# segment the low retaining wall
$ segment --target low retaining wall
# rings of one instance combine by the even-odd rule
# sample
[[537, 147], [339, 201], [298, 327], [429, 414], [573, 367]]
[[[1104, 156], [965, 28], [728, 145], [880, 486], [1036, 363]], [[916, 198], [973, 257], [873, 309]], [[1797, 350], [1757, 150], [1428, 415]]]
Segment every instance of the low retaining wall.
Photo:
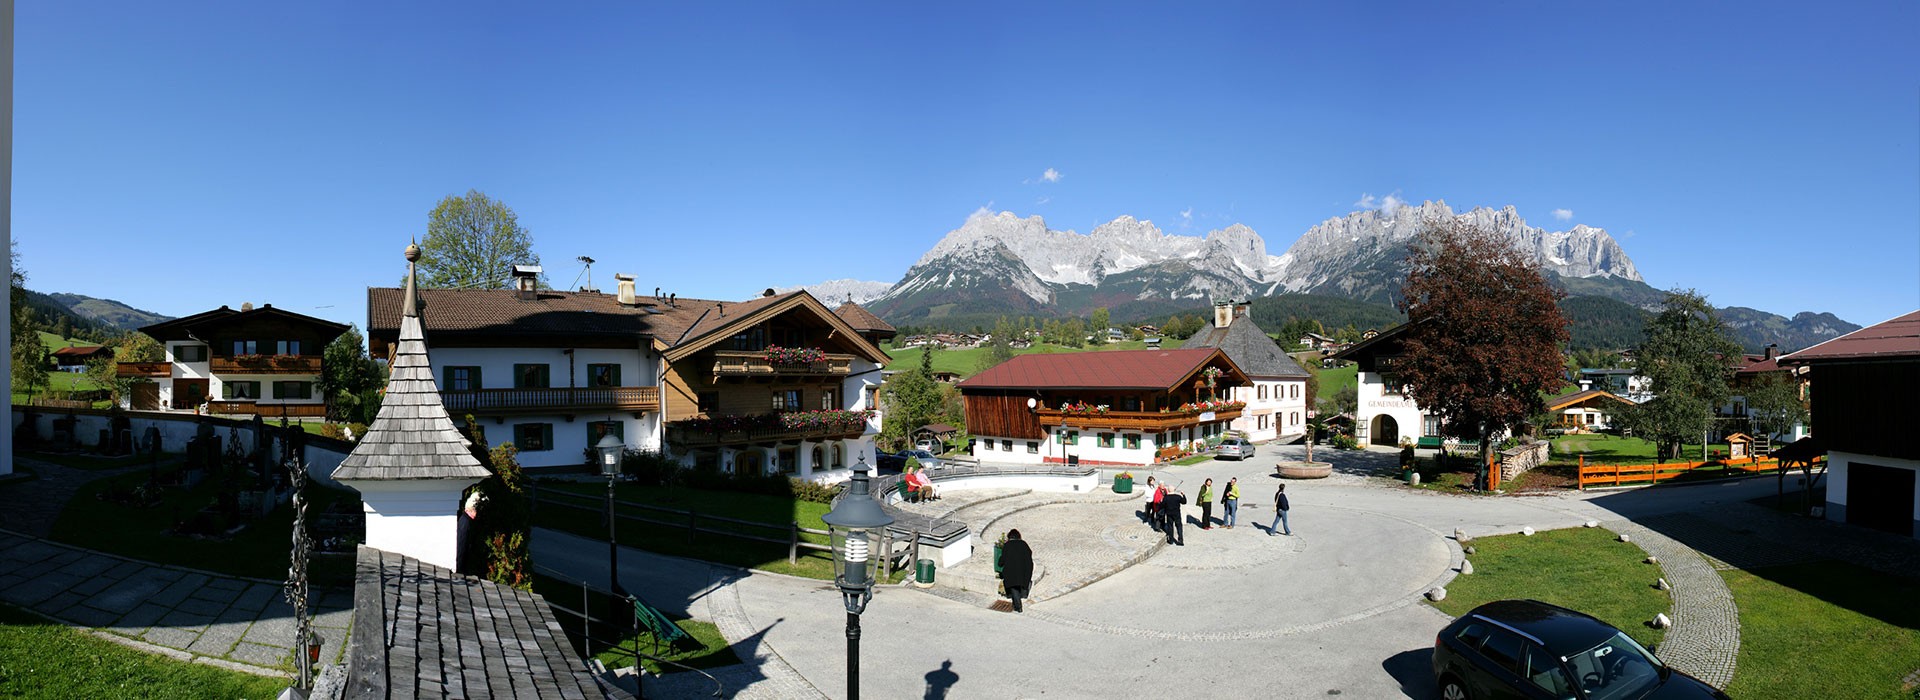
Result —
[[[218, 417], [143, 411], [122, 411], [134, 439], [141, 440], [150, 427], [158, 431], [163, 451], [178, 453], [184, 451], [189, 440], [195, 437], [202, 423], [212, 426], [216, 435], [225, 440], [231, 432], [237, 430], [243, 445], [253, 445], [253, 421]], [[98, 448], [101, 431], [111, 430], [114, 414], [101, 409], [55, 409], [17, 405], [12, 407], [9, 435], [17, 435], [30, 413], [34, 421], [33, 431], [42, 444], [49, 442], [54, 434], [56, 420], [73, 419], [75, 425], [72, 438], [81, 447]], [[352, 450], [353, 443], [315, 435], [305, 435], [304, 457], [310, 477], [315, 481], [331, 488], [345, 488], [329, 476]], [[265, 444], [270, 454], [278, 455], [278, 437], [282, 430], [277, 424], [263, 422]], [[17, 450], [20, 445], [17, 439], [14, 444]]]
[[1549, 458], [1549, 443], [1545, 441], [1537, 441], [1498, 452], [1501, 472], [1500, 476], [1502, 482], [1508, 481], [1546, 462]]

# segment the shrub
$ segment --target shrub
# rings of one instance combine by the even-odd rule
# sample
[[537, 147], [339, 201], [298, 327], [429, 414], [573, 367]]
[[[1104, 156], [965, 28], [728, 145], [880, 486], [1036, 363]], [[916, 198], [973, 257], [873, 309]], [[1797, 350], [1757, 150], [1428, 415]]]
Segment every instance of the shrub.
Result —
[[840, 490], [838, 485], [833, 486], [796, 478], [789, 478], [789, 486], [791, 494], [797, 500], [816, 503], [831, 503]]
[[1329, 442], [1336, 448], [1351, 450], [1359, 449], [1359, 444], [1356, 438], [1349, 435], [1339, 434], [1334, 434]]
[[922, 468], [922, 464], [918, 461], [916, 457], [909, 457], [905, 462], [902, 469], [903, 473], [911, 473], [919, 470]]
[[324, 437], [343, 440], [346, 439], [346, 426], [340, 423], [328, 422], [320, 425], [320, 435]]
[[680, 480], [681, 467], [679, 463], [657, 451], [628, 449], [622, 453], [622, 470], [625, 475], [638, 483], [649, 485], [668, 485]]

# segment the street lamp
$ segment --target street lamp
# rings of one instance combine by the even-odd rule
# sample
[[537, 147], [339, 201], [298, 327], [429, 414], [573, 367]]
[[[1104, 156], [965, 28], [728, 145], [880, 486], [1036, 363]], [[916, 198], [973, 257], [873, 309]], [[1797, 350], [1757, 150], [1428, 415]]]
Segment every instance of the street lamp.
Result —
[[860, 636], [860, 617], [870, 600], [878, 563], [873, 551], [873, 544], [882, 530], [893, 523], [893, 518], [884, 511], [871, 493], [864, 453], [853, 468], [853, 477], [847, 491], [822, 519], [829, 526], [834, 555], [835, 581], [843, 596], [847, 617], [846, 635], [848, 642], [847, 665], [848, 699], [858, 700], [858, 644]]
[[601, 472], [607, 479], [606, 514], [608, 526], [610, 577], [611, 593], [617, 597], [624, 594], [618, 580], [617, 531], [614, 507], [615, 483], [621, 472], [621, 459], [625, 444], [609, 430], [594, 446], [599, 460]]

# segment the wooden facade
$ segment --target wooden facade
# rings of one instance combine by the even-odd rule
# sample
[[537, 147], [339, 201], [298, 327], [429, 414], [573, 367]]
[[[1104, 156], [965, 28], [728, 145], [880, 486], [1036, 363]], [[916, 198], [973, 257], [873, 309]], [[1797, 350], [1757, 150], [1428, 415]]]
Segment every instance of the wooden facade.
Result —
[[977, 392], [970, 391], [965, 394], [963, 401], [968, 430], [971, 434], [1034, 440], [1043, 439], [1046, 434], [1040, 422], [1038, 414], [1027, 406], [1027, 401], [1035, 397], [1032, 391], [1017, 392], [1013, 390], [981, 390]]
[[1920, 391], [1920, 358], [1900, 361], [1861, 362], [1820, 362], [1810, 370], [1813, 431], [1827, 450], [1920, 460], [1920, 442], [1913, 438], [1911, 412], [1896, 409], [1909, 404]]
[[455, 414], [466, 412], [481, 414], [522, 413], [547, 413], [570, 410], [608, 410], [639, 413], [659, 410], [660, 396], [657, 387], [626, 387], [494, 389], [440, 392], [444, 406]]

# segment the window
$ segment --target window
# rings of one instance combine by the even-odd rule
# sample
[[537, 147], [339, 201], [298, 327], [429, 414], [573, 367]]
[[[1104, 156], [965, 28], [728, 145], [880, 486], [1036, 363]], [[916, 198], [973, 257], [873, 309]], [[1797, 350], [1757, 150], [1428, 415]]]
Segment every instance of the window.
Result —
[[802, 410], [801, 399], [801, 391], [797, 389], [789, 390], [776, 390], [772, 392], [772, 410], [776, 412], [785, 412]]
[[711, 414], [718, 410], [719, 398], [719, 392], [715, 391], [702, 391], [696, 393], [697, 403], [697, 410], [702, 413]]
[[979, 441], [979, 444], [984, 451], [993, 451], [995, 448], [994, 443], [991, 439]]
[[1291, 415], [1291, 425], [1298, 427], [1301, 423], [1301, 414], [1298, 412], [1292, 412]]
[[1001, 451], [1012, 452], [1013, 450], [1012, 440], [1008, 439], [1003, 439], [1001, 442]]
[[1063, 431], [1060, 435], [1061, 444], [1066, 445], [1078, 445], [1079, 441], [1079, 431]]
[[771, 333], [773, 344], [788, 347], [797, 347], [805, 345], [804, 332], [797, 328], [772, 328]]
[[1494, 663], [1517, 674], [1522, 673], [1521, 663], [1524, 643], [1520, 637], [1504, 630], [1495, 629], [1490, 631], [1488, 638], [1481, 647], [1481, 653]]
[[281, 355], [301, 355], [301, 341], [297, 340], [282, 340], [276, 342], [276, 354]]
[[482, 389], [481, 374], [481, 368], [476, 366], [447, 366], [445, 370], [445, 389], [449, 391], [470, 391]]
[[552, 449], [552, 425], [547, 423], [525, 423], [514, 425], [514, 443], [519, 452], [548, 451]]
[[1124, 434], [1124, 449], [1135, 450], [1140, 448], [1141, 438], [1140, 434]]
[[1097, 433], [1097, 446], [1103, 448], [1111, 448], [1114, 444], [1114, 434], [1109, 432]]
[[312, 382], [300, 381], [275, 381], [273, 385], [273, 398], [280, 399], [312, 399]]
[[1026, 441], [1025, 445], [1026, 447], [1026, 452], [1030, 454], [1037, 454], [1039, 451], [1039, 441]]
[[1467, 624], [1455, 637], [1470, 649], [1477, 649], [1486, 638], [1489, 628], [1483, 624], [1476, 622]]
[[1423, 417], [1423, 436], [1432, 437], [1440, 435], [1441, 420], [1439, 416], [1428, 415]]
[[587, 364], [587, 371], [588, 386], [596, 388], [607, 388], [621, 386], [621, 366], [617, 364]]
[[844, 448], [840, 443], [836, 442], [832, 444], [830, 451], [831, 467], [838, 468], [844, 467]]
[[1268, 388], [1267, 385], [1262, 384], [1257, 386], [1257, 398], [1263, 400], [1267, 399]]
[[1555, 658], [1537, 646], [1529, 645], [1526, 651], [1526, 658], [1528, 666], [1525, 676], [1533, 683], [1556, 697], [1574, 697], [1573, 683]]
[[182, 345], [174, 347], [174, 361], [185, 363], [205, 362], [207, 358], [207, 347], [203, 345]]
[[839, 390], [832, 388], [822, 389], [819, 408], [822, 410], [835, 410], [841, 408], [839, 404]]
[[732, 350], [739, 351], [751, 351], [764, 350], [767, 345], [765, 332], [764, 328], [756, 327], [741, 332], [732, 338]]
[[600, 439], [610, 433], [625, 443], [624, 428], [624, 421], [598, 421], [587, 423], [587, 444], [590, 449], [596, 447]]
[[1300, 385], [1295, 384], [1289, 387], [1289, 393], [1291, 399], [1299, 399]]
[[233, 351], [233, 356], [257, 354], [257, 342], [252, 340], [235, 340], [233, 343]]
[[514, 388], [524, 389], [529, 388], [550, 388], [549, 366], [545, 364], [514, 364], [515, 381]]
[[879, 387], [867, 387], [864, 391], [865, 396], [863, 408], [867, 410], [877, 410], [880, 408], [879, 395]]
[[232, 400], [241, 399], [260, 399], [260, 381], [225, 381], [223, 385], [222, 394], [224, 399]]
[[1140, 398], [1136, 396], [1123, 397], [1120, 401], [1120, 406], [1119, 410], [1126, 411], [1142, 411]]

